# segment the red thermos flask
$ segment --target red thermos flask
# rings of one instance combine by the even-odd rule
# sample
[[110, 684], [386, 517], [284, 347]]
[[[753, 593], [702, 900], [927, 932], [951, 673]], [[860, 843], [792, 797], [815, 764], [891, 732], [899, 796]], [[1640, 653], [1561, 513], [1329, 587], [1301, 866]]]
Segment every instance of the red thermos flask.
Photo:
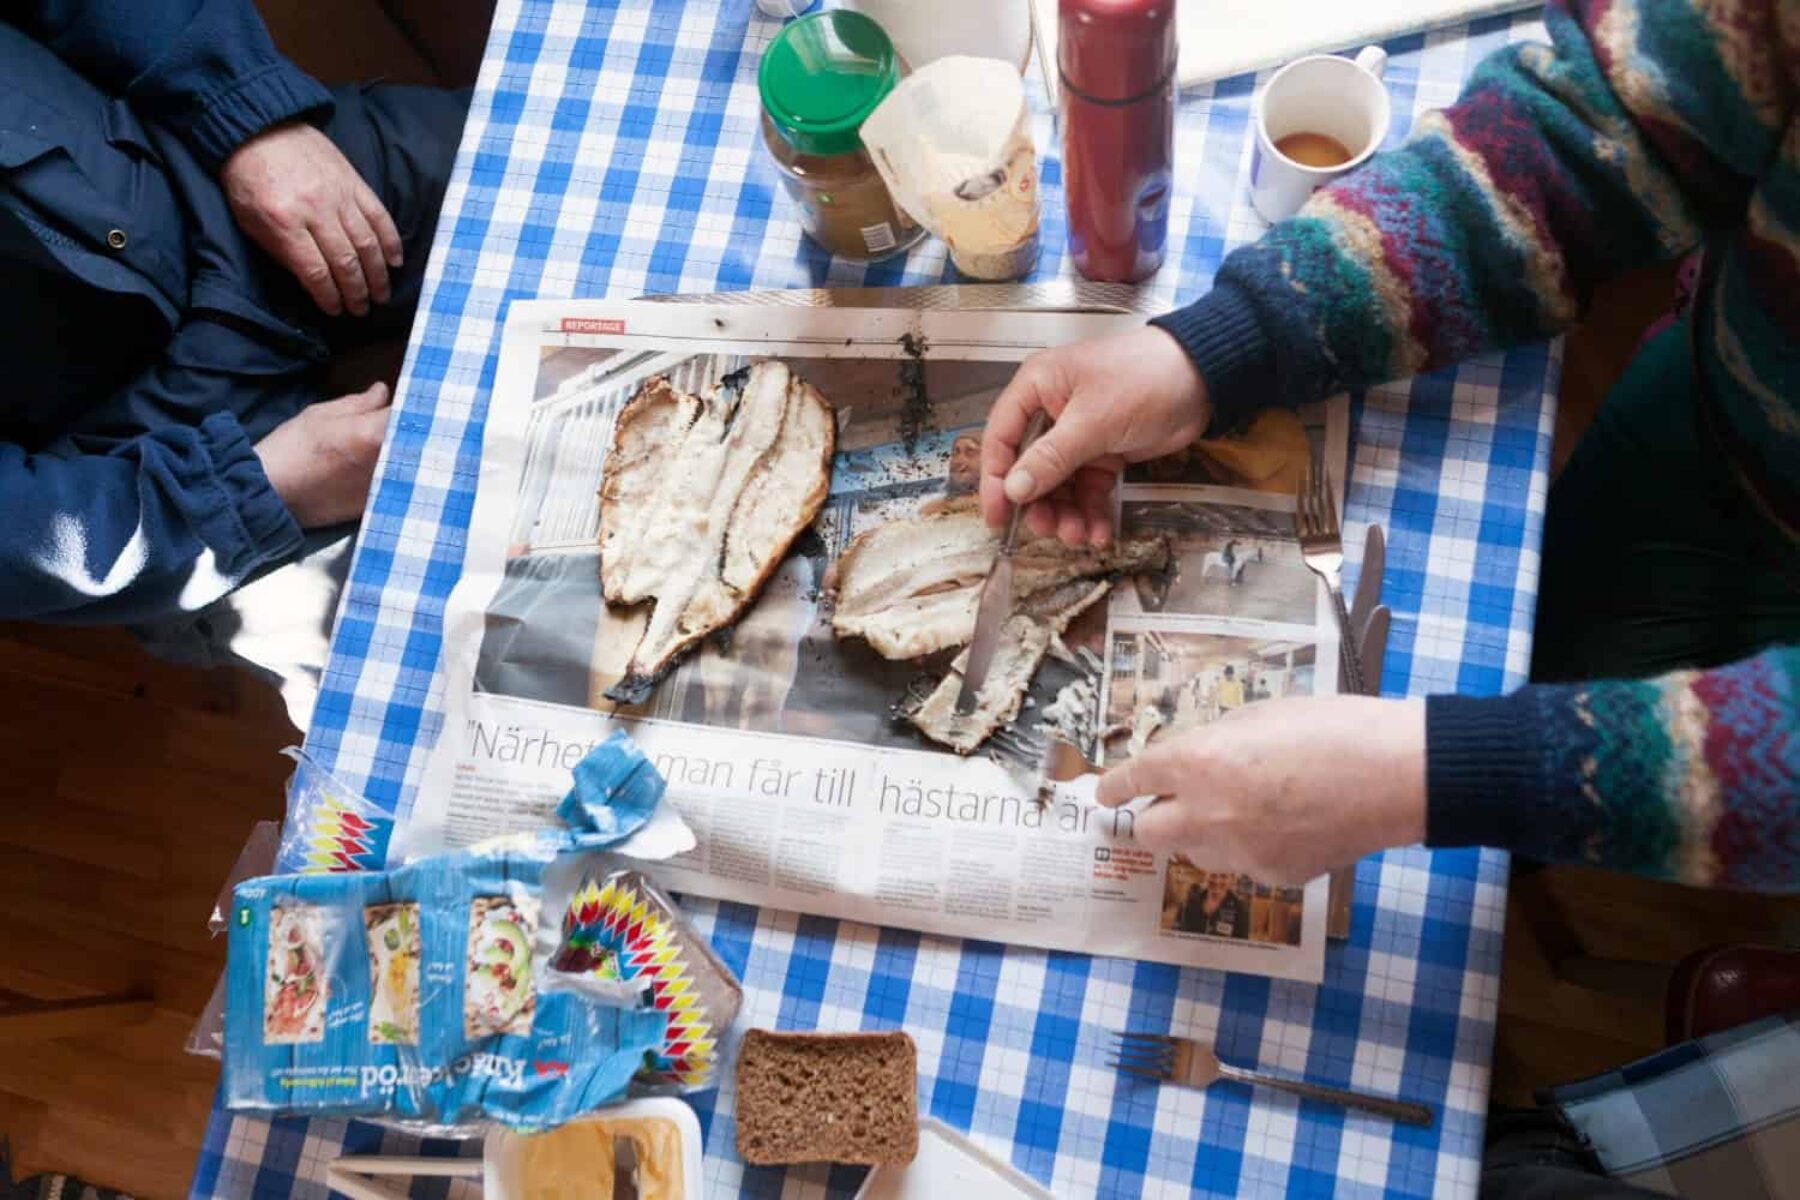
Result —
[[1162, 262], [1167, 237], [1174, 140], [1177, 46], [1173, 0], [1060, 0], [1058, 50], [1062, 169], [1071, 255], [1080, 274], [1095, 281], [1138, 282], [1154, 274]]

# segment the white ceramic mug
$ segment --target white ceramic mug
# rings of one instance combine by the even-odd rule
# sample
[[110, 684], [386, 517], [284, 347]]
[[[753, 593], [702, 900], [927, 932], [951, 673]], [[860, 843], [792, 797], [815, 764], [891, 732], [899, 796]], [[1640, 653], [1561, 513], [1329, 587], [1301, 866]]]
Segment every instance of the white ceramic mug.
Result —
[[[1254, 145], [1251, 172], [1251, 201], [1264, 220], [1275, 222], [1293, 215], [1315, 191], [1368, 160], [1381, 146], [1390, 120], [1390, 99], [1381, 78], [1387, 56], [1379, 46], [1368, 46], [1354, 60], [1334, 55], [1314, 55], [1297, 59], [1277, 71], [1253, 103]], [[1296, 133], [1322, 134], [1338, 142], [1352, 157], [1334, 167], [1312, 167], [1294, 161], [1275, 149], [1277, 141]]]

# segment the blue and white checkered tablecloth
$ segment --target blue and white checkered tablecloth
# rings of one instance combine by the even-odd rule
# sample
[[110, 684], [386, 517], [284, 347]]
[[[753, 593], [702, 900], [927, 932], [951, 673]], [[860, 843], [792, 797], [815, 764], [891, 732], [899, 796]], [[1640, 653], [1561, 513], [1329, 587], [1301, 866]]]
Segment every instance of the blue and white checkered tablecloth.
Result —
[[[1329, 948], [1323, 987], [945, 939], [727, 904], [693, 903], [698, 923], [745, 982], [748, 1022], [798, 1028], [906, 1027], [919, 1043], [921, 1105], [1064, 1195], [1472, 1195], [1477, 1182], [1499, 982], [1506, 860], [1494, 852], [1425, 853], [1391, 851], [1359, 865], [1352, 938]], [[832, 261], [806, 242], [759, 141], [755, 64], [776, 26], [746, 1], [502, 0], [439, 230], [382, 468], [355, 562], [307, 747], [380, 804], [406, 810], [441, 720], [440, 632], [444, 603], [460, 571], [503, 315], [512, 299], [950, 281], [939, 245], [872, 268]], [[1348, 521], [1357, 548], [1366, 522], [1385, 524], [1390, 542], [1384, 597], [1395, 611], [1385, 690], [1494, 692], [1521, 682], [1527, 667], [1559, 358], [1543, 346], [1377, 390], [1357, 401]], [[1261, 231], [1245, 197], [1251, 76], [1186, 93], [1180, 111], [1171, 254], [1154, 287], [1160, 304], [1204, 291], [1224, 252]], [[1432, 1103], [1441, 1120], [1423, 1131], [1231, 1084], [1203, 1093], [1145, 1085], [1102, 1066], [1105, 1034], [1128, 1026], [1215, 1038], [1223, 1057]], [[215, 1112], [193, 1186], [197, 1195], [323, 1197], [325, 1165], [341, 1152], [417, 1152], [407, 1140], [362, 1123], [252, 1120]], [[1417, 113], [1448, 103], [1479, 59], [1509, 42], [1542, 36], [1535, 17], [1500, 17], [1387, 42], [1397, 136]], [[706, 1195], [848, 1195], [861, 1173], [845, 1169], [747, 1170], [736, 1161], [730, 1091], [696, 1098], [707, 1131]], [[1058, 164], [1046, 159], [1043, 279], [1067, 272]], [[1039, 147], [1054, 147], [1048, 112], [1037, 112]], [[415, 1195], [444, 1195], [440, 1180], [420, 1183]]]

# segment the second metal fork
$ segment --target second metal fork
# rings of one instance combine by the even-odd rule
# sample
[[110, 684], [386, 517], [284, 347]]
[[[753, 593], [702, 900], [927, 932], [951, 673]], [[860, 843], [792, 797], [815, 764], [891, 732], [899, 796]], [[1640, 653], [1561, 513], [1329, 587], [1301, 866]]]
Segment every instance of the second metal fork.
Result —
[[1360, 654], [1342, 592], [1341, 573], [1343, 562], [1342, 537], [1329, 474], [1313, 457], [1309, 459], [1296, 499], [1296, 530], [1304, 563], [1322, 578], [1328, 588], [1339, 630], [1340, 658], [1345, 676], [1346, 692], [1359, 695], [1365, 693], [1364, 674]]
[[1221, 1079], [1282, 1091], [1316, 1101], [1371, 1112], [1409, 1125], [1430, 1126], [1434, 1118], [1430, 1107], [1405, 1100], [1322, 1085], [1294, 1077], [1234, 1066], [1219, 1059], [1211, 1046], [1197, 1041], [1158, 1033], [1126, 1031], [1115, 1034], [1114, 1055], [1106, 1064], [1126, 1073], [1202, 1089]]

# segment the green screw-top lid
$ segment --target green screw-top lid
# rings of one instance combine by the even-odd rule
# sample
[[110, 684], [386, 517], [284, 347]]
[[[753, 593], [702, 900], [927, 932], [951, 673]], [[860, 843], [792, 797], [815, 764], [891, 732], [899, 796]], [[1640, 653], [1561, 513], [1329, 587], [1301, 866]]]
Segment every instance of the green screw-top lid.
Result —
[[823, 157], [860, 150], [858, 132], [862, 123], [894, 87], [900, 78], [899, 59], [888, 36], [874, 20], [856, 11], [828, 10], [803, 17], [789, 23], [764, 52], [759, 69], [759, 86], [763, 108], [783, 136], [800, 152]]

